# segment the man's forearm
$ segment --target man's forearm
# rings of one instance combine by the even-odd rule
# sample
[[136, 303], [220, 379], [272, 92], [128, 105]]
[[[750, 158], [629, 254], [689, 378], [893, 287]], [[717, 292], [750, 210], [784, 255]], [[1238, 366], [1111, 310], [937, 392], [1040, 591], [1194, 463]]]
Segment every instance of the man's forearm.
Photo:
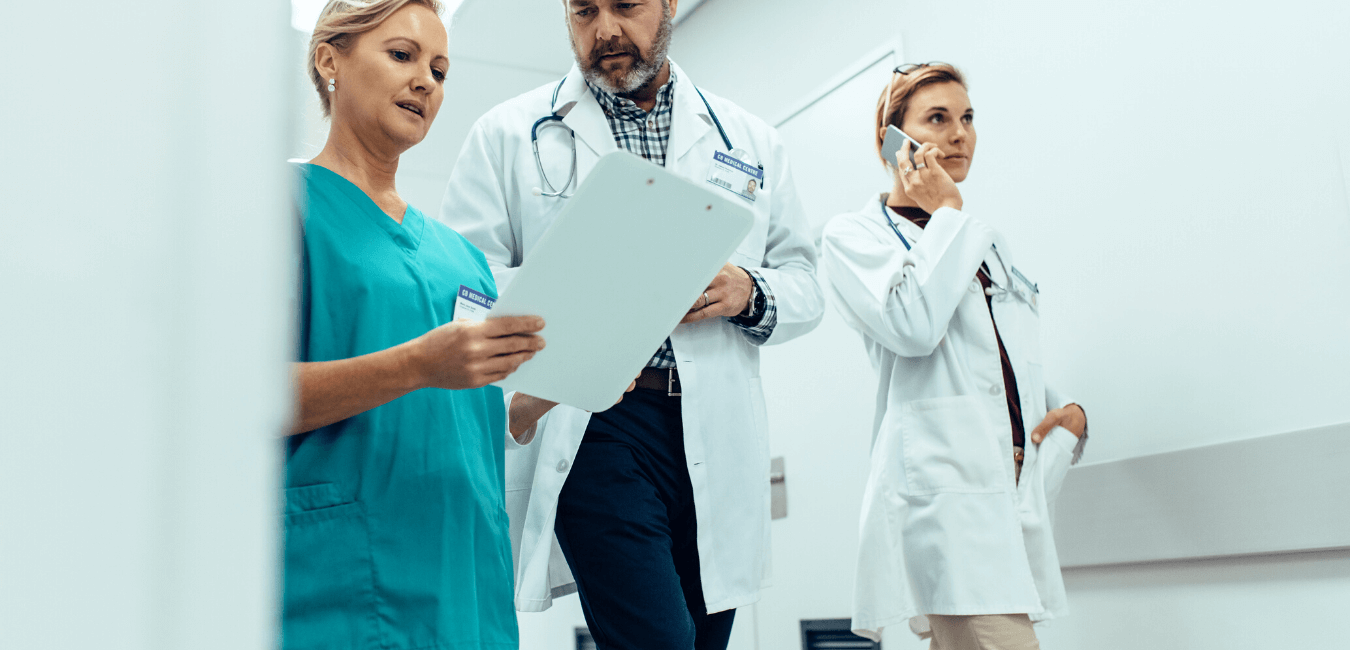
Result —
[[532, 431], [539, 420], [558, 403], [517, 392], [512, 398], [508, 415], [509, 429], [512, 436], [521, 444], [527, 444], [533, 437]]

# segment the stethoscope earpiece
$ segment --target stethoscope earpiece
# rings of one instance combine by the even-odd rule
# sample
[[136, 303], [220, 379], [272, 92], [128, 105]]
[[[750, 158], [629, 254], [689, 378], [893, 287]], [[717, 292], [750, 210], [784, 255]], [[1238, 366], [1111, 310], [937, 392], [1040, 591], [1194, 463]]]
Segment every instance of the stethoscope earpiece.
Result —
[[1011, 293], [1016, 293], [996, 285], [985, 289], [984, 292], [986, 296], [994, 297], [997, 300], [1001, 302], [1009, 300]]

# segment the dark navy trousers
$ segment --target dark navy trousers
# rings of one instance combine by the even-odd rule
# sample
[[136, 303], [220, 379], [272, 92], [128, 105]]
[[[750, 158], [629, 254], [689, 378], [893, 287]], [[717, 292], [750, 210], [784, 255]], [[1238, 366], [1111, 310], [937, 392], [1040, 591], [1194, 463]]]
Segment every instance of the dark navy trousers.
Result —
[[680, 399], [659, 391], [637, 388], [611, 410], [593, 415], [559, 498], [555, 532], [578, 585], [581, 604], [591, 634], [601, 650], [726, 650], [736, 610], [707, 615], [701, 585], [694, 500], [684, 452]]

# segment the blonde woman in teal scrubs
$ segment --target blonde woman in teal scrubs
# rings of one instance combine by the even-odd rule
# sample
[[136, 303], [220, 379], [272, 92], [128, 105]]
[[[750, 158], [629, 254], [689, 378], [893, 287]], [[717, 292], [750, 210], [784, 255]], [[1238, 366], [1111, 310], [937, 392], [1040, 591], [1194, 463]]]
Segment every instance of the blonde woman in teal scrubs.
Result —
[[[287, 442], [282, 647], [286, 649], [514, 649], [518, 645], [503, 468], [507, 415], [501, 390], [487, 385], [510, 374], [543, 347], [538, 317], [504, 318], [485, 322], [455, 321], [456, 296], [461, 285], [495, 298], [494, 281], [481, 252], [449, 228], [401, 200], [393, 184], [400, 154], [423, 140], [443, 100], [447, 39], [436, 0], [381, 0], [369, 3], [332, 0], [321, 15], [310, 48], [310, 73], [332, 125], [327, 145], [310, 163], [298, 167], [305, 214], [303, 225], [303, 279], [299, 321], [298, 420]], [[521, 395], [513, 404], [512, 428], [527, 429], [549, 405]]]

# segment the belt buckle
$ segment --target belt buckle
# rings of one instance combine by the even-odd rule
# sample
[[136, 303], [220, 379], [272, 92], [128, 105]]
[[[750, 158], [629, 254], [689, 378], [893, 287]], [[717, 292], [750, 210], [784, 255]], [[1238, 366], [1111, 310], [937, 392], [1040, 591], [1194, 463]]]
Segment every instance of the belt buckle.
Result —
[[681, 396], [679, 390], [678, 381], [675, 368], [669, 368], [667, 371], [667, 396], [672, 397]]

